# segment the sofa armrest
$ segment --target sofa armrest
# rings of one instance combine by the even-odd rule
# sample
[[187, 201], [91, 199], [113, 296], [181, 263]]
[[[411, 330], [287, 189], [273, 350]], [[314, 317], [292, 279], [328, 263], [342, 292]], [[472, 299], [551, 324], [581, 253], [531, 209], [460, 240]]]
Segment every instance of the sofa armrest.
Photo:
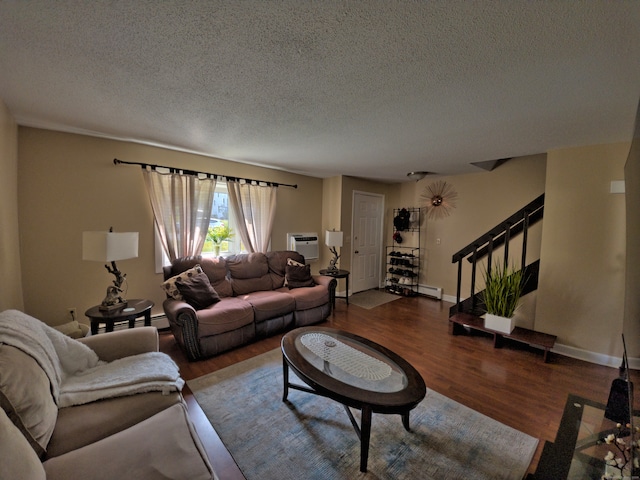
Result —
[[96, 352], [99, 358], [104, 361], [111, 361], [128, 356], [150, 352], [157, 352], [159, 349], [159, 339], [156, 327], [137, 327], [139, 328], [123, 330], [85, 337], [77, 340], [83, 343]]
[[163, 308], [175, 339], [184, 350], [187, 356], [190, 361], [196, 360], [202, 358], [198, 333], [198, 320], [196, 310], [190, 305], [184, 301], [168, 298], [163, 303]]
[[337, 287], [337, 279], [333, 277], [322, 275], [312, 275], [314, 282], [318, 285], [324, 286], [328, 289], [329, 295], [329, 302], [330, 314], [331, 310], [335, 304], [335, 294]]
[[331, 288], [332, 283], [337, 285], [337, 281], [334, 277], [323, 275], [312, 275], [312, 278], [314, 282], [318, 285], [322, 285], [328, 287], [326, 288]]

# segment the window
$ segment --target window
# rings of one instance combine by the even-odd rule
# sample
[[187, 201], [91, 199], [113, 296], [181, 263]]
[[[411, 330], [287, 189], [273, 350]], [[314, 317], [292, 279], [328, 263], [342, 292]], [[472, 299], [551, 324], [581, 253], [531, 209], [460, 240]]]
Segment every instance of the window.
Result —
[[226, 255], [240, 252], [242, 250], [240, 238], [235, 227], [235, 222], [229, 211], [229, 197], [226, 183], [218, 182], [216, 186], [210, 219], [209, 228], [210, 233], [214, 229], [219, 231], [227, 227], [231, 234], [231, 238], [221, 242], [219, 246], [219, 252], [216, 251], [216, 246], [212, 238], [208, 235], [202, 250], [202, 256], [209, 256]]
[[[219, 255], [224, 256], [242, 252], [244, 247], [235, 227], [235, 220], [229, 210], [229, 198], [227, 186], [224, 181], [217, 181], [210, 218], [209, 228], [215, 228], [223, 225], [230, 228], [232, 236], [229, 240], [223, 241], [220, 245]], [[154, 227], [155, 235], [155, 251], [156, 273], [162, 273], [162, 267], [170, 264], [169, 258], [163, 248], [157, 231]], [[201, 254], [204, 256], [216, 256], [219, 254], [215, 250], [213, 241], [208, 238], [205, 242]]]

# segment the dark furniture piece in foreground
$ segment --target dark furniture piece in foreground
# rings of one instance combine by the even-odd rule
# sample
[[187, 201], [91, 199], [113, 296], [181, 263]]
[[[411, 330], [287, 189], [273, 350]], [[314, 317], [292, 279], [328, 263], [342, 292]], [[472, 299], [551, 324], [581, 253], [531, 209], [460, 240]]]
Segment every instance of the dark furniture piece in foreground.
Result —
[[328, 276], [333, 278], [338, 279], [344, 278], [346, 283], [346, 293], [344, 297], [339, 297], [335, 295], [335, 290], [333, 291], [333, 295], [331, 299], [332, 309], [336, 308], [335, 307], [335, 298], [345, 298], [347, 306], [349, 303], [349, 279], [350, 271], [341, 269], [333, 270], [323, 269], [319, 271], [320, 275]]
[[134, 328], [136, 318], [144, 317], [144, 326], [151, 326], [151, 310], [154, 305], [153, 301], [140, 299], [127, 300], [127, 306], [118, 310], [108, 311], [101, 311], [99, 305], [92, 307], [85, 312], [85, 316], [89, 317], [91, 324], [91, 332], [93, 336], [98, 333], [99, 323], [105, 323], [105, 332], [111, 332], [114, 330], [114, 323], [127, 321], [129, 324], [129, 328]]
[[[289, 388], [330, 398], [344, 405], [345, 410], [361, 441], [360, 471], [366, 472], [371, 428], [372, 413], [400, 414], [405, 428], [409, 432], [409, 413], [426, 396], [426, 386], [419, 372], [400, 356], [380, 345], [357, 335], [326, 327], [302, 327], [287, 333], [282, 340], [284, 388], [283, 401], [287, 400]], [[311, 388], [289, 383], [289, 367], [303, 381]], [[361, 425], [357, 423], [349, 407], [361, 410]]]
[[508, 339], [523, 343], [533, 347], [539, 348], [544, 350], [543, 362], [548, 362], [549, 353], [556, 341], [557, 336], [530, 330], [525, 328], [517, 327], [509, 334], [496, 331], [485, 327], [483, 318], [466, 313], [457, 313], [449, 318], [450, 333], [455, 335], [464, 333], [465, 327], [487, 333], [492, 334], [494, 338], [494, 347], [498, 348], [502, 346], [504, 339]]
[[[535, 475], [530, 475], [527, 480], [600, 480], [605, 472], [605, 463], [604, 458], [608, 451], [617, 452], [614, 445], [606, 445], [603, 441], [607, 435], [617, 432], [616, 423], [605, 418], [605, 405], [574, 395], [568, 395], [560, 426], [554, 442], [545, 442]], [[640, 425], [640, 411], [634, 411], [634, 425]]]

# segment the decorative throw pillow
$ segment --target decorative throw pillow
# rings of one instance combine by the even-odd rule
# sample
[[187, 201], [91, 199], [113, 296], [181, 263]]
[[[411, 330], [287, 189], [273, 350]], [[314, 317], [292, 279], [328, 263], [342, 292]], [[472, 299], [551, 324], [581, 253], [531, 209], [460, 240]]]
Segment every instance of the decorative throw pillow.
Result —
[[[304, 267], [306, 265], [304, 264], [296, 261], [291, 258], [287, 258], [287, 260], [285, 268], [286, 270], [286, 266], [290, 266], [291, 265], [300, 267]], [[288, 286], [288, 279], [285, 273], [285, 277], [283, 286]]]
[[165, 291], [167, 295], [177, 300], [183, 300], [183, 297], [178, 289], [175, 282], [179, 279], [184, 279], [204, 272], [199, 264], [192, 268], [185, 271], [175, 276], [170, 278], [161, 284], [162, 287]]
[[211, 285], [206, 273], [201, 273], [185, 278], [180, 278], [176, 280], [176, 286], [186, 302], [187, 302], [197, 310], [204, 309], [211, 305], [220, 301], [220, 298], [215, 290]]
[[291, 265], [295, 266], [304, 267], [305, 265], [306, 264], [302, 263], [296, 261], [291, 258], [287, 258], [287, 265]]
[[316, 285], [311, 276], [310, 265], [287, 265], [286, 268], [286, 276], [285, 274], [286, 284], [289, 289], [304, 287], [311, 287]]

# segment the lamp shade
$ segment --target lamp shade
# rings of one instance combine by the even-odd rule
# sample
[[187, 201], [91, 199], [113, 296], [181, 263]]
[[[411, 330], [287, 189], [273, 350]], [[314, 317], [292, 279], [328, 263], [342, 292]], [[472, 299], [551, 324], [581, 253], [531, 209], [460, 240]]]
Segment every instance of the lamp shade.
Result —
[[342, 247], [343, 243], [343, 232], [339, 231], [331, 231], [327, 230], [325, 236], [325, 242], [326, 246], [331, 247]]
[[83, 260], [88, 260], [106, 262], [135, 258], [138, 256], [138, 232], [121, 232], [93, 231], [91, 232], [83, 232]]

